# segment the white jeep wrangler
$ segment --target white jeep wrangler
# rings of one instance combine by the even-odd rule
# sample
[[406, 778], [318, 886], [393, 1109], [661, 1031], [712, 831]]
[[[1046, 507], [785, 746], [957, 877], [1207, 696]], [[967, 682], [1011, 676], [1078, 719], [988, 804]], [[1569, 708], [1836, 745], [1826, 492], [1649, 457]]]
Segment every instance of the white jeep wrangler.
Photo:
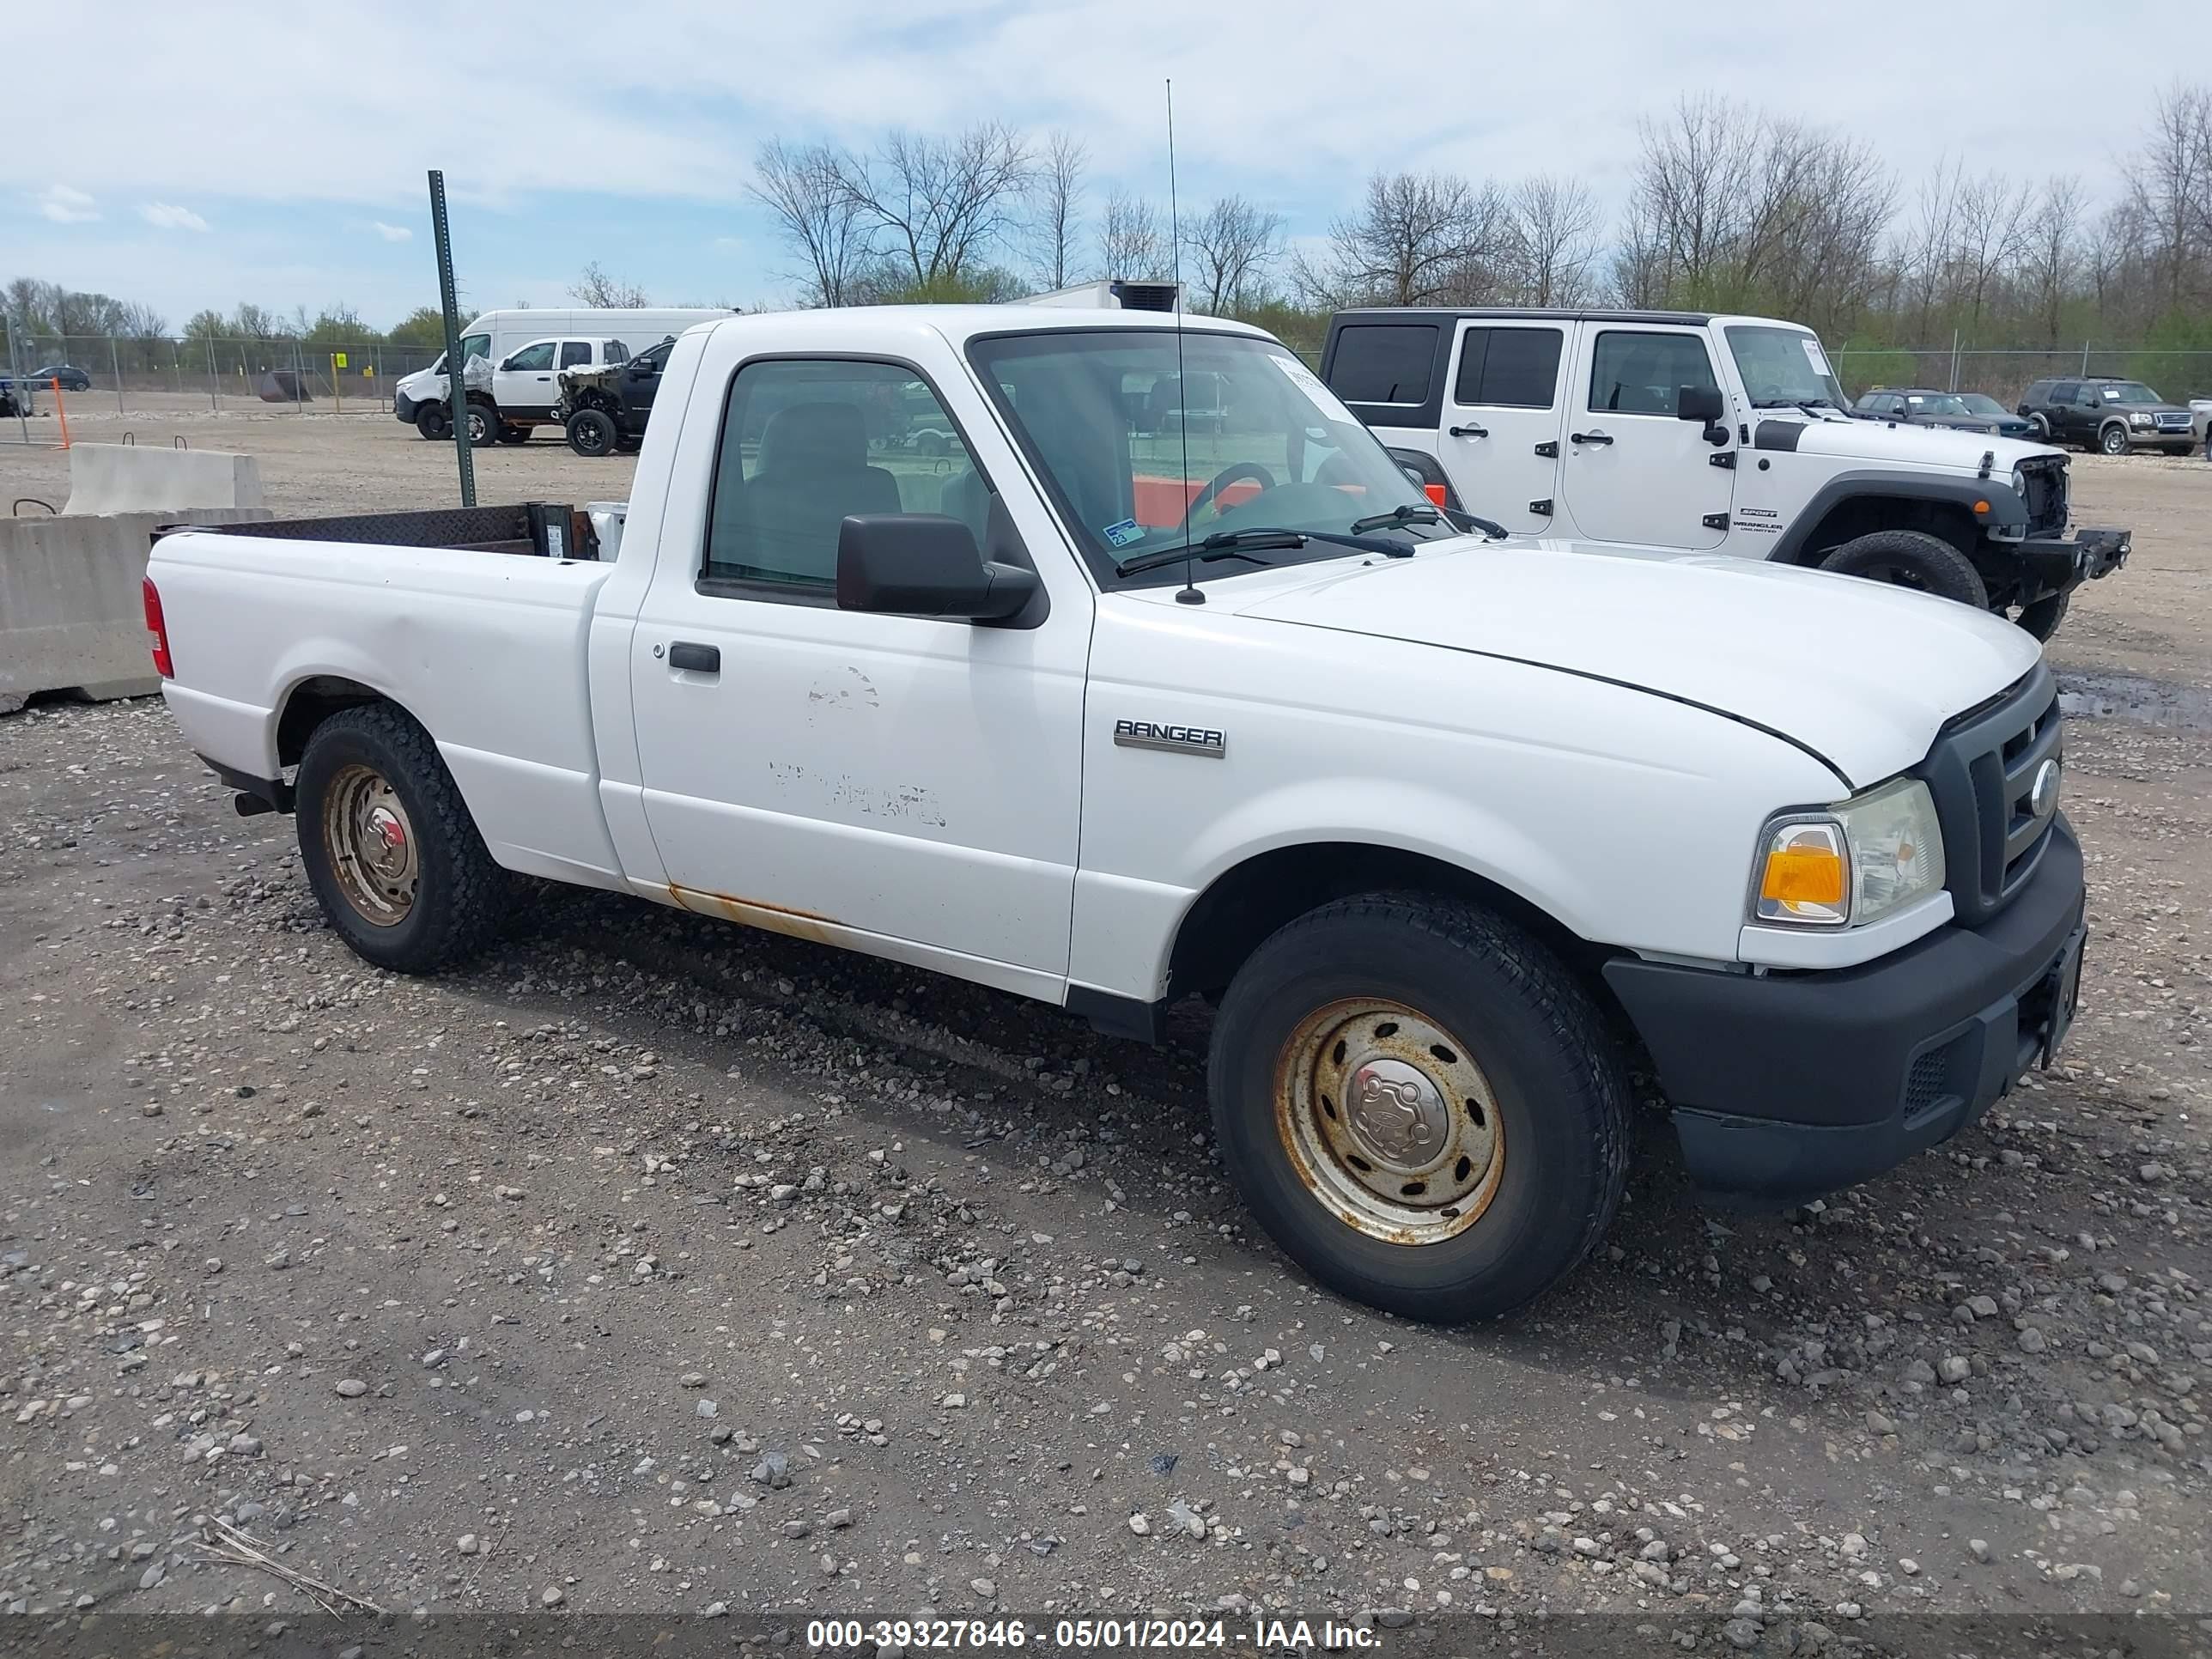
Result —
[[2069, 536], [2068, 459], [2050, 446], [1853, 416], [1817, 337], [1803, 326], [1773, 319], [1685, 313], [1582, 310], [1385, 308], [1340, 312], [1330, 321], [1322, 376], [1448, 508], [1536, 537], [1662, 547], [1815, 566], [1905, 585], [2008, 615], [2039, 639], [2056, 630], [2074, 586], [2119, 568], [2130, 549], [2129, 531], [2087, 527]]

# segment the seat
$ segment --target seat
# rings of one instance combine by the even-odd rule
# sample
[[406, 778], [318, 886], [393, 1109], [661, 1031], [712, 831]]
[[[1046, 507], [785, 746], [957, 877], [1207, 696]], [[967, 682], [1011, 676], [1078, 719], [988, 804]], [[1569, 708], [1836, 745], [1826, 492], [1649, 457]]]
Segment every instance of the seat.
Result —
[[846, 515], [902, 512], [897, 479], [888, 471], [868, 464], [865, 423], [859, 406], [846, 402], [817, 402], [789, 405], [769, 418], [763, 431], [753, 475], [743, 486], [732, 513], [717, 512], [715, 545], [708, 572], [827, 586], [835, 580], [839, 526]]

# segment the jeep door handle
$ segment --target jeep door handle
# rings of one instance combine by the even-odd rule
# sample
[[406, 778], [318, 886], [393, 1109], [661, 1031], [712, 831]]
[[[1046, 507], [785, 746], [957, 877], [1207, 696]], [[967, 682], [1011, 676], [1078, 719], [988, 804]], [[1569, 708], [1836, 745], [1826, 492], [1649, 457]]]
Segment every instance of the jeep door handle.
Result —
[[1603, 446], [1612, 444], [1614, 441], [1612, 436], [1601, 431], [1595, 430], [1586, 433], [1576, 432], [1570, 434], [1571, 441], [1575, 444]]
[[1448, 428], [1449, 434], [1456, 437], [1483, 438], [1489, 435], [1486, 428], [1470, 424], [1467, 425], [1455, 425]]
[[668, 647], [667, 660], [672, 669], [708, 674], [718, 674], [720, 667], [720, 647], [707, 644], [688, 641], [675, 641]]

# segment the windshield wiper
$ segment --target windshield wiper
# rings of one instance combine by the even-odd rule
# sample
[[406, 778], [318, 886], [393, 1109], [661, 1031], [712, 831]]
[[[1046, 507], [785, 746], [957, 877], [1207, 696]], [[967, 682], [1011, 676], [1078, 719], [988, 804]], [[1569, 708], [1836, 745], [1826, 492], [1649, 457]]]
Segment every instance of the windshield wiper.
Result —
[[1302, 548], [1310, 541], [1319, 541], [1397, 558], [1413, 557], [1413, 548], [1401, 544], [1358, 536], [1272, 526], [1256, 526], [1215, 532], [1188, 546], [1158, 549], [1115, 564], [1115, 575], [1126, 577], [1189, 561], [1204, 563], [1227, 558], [1249, 556], [1251, 552], [1263, 550]]
[[1506, 539], [1510, 532], [1494, 522], [1462, 511], [1447, 513], [1427, 504], [1403, 504], [1388, 512], [1357, 520], [1350, 527], [1354, 535], [1384, 527], [1395, 527], [1414, 523], [1446, 523], [1455, 531], [1471, 527], [1492, 540]]

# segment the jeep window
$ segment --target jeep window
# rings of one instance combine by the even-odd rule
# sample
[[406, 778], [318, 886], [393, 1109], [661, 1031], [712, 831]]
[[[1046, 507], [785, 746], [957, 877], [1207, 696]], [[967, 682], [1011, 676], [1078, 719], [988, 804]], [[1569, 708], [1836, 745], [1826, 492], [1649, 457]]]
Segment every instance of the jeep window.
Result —
[[1969, 414], [1988, 417], [2004, 417], [2010, 413], [1988, 394], [1969, 392], [1957, 395], [1957, 399]]
[[[1346, 535], [1353, 523], [1402, 506], [1425, 508], [1420, 491], [1356, 416], [1285, 349], [1263, 338], [1188, 329], [1128, 328], [981, 337], [969, 346], [971, 361], [1102, 585], [1180, 580], [1179, 569], [1120, 579], [1115, 564], [1218, 533], [1261, 528]], [[1211, 568], [1224, 576], [1254, 566], [1347, 556], [1341, 545], [1315, 540], [1257, 549]], [[1178, 372], [1193, 390], [1187, 417], [1170, 394], [1166, 422], [1152, 425], [1152, 388], [1176, 386]], [[1453, 533], [1449, 526], [1419, 521], [1375, 533], [1421, 539]], [[1221, 418], [1201, 420], [1200, 384], [1211, 386]]]
[[1673, 416], [1676, 411], [1680, 387], [1719, 390], [1703, 339], [1698, 335], [1676, 332], [1609, 331], [1598, 334], [1594, 349], [1589, 409], [1597, 411]]
[[1455, 386], [1455, 401], [1462, 405], [1549, 409], [1555, 399], [1564, 332], [1553, 328], [1469, 328], [1462, 334], [1460, 362]]
[[1330, 385], [1338, 396], [1350, 402], [1419, 405], [1428, 398], [1438, 333], [1436, 325], [1344, 325], [1339, 331], [1330, 371]]
[[559, 367], [564, 368], [589, 366], [591, 361], [591, 344], [586, 341], [565, 341], [561, 344]]
[[1732, 325], [1723, 330], [1737, 370], [1754, 407], [1783, 408], [1807, 405], [1827, 405], [1841, 410], [1845, 405], [1844, 393], [1815, 336], [1803, 330], [1768, 325]]

